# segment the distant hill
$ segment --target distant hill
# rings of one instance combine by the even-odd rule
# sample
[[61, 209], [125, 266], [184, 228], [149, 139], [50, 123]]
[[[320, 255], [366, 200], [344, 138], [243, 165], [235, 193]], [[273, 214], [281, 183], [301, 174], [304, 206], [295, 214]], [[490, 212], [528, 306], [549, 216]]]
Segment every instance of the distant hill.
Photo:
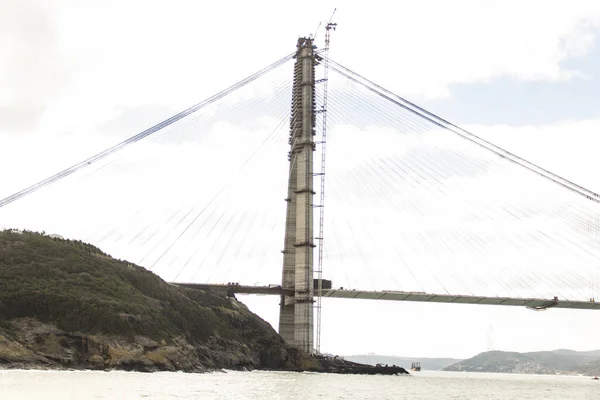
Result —
[[412, 362], [420, 362], [422, 370], [428, 370], [437, 371], [442, 370], [446, 367], [461, 361], [460, 359], [446, 358], [433, 358], [411, 357], [383, 356], [384, 355], [352, 355], [348, 356], [344, 356], [344, 359], [355, 362], [373, 365], [379, 363], [384, 364], [401, 366], [407, 369], [410, 368]]
[[567, 355], [580, 355], [587, 356], [596, 357], [600, 358], [600, 350], [584, 351], [580, 352], [572, 350], [564, 349], [559, 349], [551, 351], [554, 352], [552, 353]]
[[492, 372], [503, 373], [560, 374], [571, 375], [580, 374], [593, 376], [600, 375], [600, 350], [580, 352], [561, 349], [559, 350], [522, 353], [515, 352], [493, 351], [481, 353], [471, 358], [455, 363], [444, 368], [445, 371]]

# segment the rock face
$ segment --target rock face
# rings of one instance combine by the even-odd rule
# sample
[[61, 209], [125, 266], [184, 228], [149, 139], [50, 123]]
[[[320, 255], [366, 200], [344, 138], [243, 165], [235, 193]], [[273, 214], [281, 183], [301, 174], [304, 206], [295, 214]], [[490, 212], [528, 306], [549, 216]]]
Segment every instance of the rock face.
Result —
[[0, 337], [0, 367], [21, 368], [80, 368], [101, 370], [108, 369], [117, 369], [146, 372], [157, 371], [172, 371], [203, 372], [221, 368], [236, 369], [255, 369], [259, 368], [296, 370], [302, 366], [302, 358], [298, 353], [282, 344], [266, 342], [264, 350], [258, 342], [256, 348], [246, 343], [214, 337], [202, 345], [193, 345], [183, 336], [170, 338], [169, 342], [164, 340], [159, 343], [145, 336], [135, 336], [133, 340], [118, 335], [86, 334], [75, 332], [66, 332], [49, 323], [43, 323], [34, 318], [16, 318], [5, 324]]
[[234, 299], [202, 291], [182, 288], [169, 285], [151, 272], [130, 263], [113, 259], [91, 245], [29, 232], [3, 231], [0, 235], [0, 368], [66, 368], [117, 369], [143, 371], [205, 371], [217, 369], [261, 369], [300, 370], [312, 362], [307, 356], [286, 345], [271, 326]]
[[443, 370], [450, 371], [487, 372], [533, 374], [555, 374], [570, 375], [579, 374], [595, 376], [600, 373], [600, 353], [596, 351], [586, 352], [579, 352], [567, 350], [548, 351], [524, 353], [495, 351], [481, 353], [474, 357], [448, 366]]

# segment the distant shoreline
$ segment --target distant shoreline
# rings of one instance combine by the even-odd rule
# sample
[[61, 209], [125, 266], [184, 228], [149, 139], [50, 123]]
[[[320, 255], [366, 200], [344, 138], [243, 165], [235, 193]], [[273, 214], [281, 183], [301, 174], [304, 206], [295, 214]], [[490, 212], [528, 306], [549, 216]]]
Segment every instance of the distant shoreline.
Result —
[[386, 363], [393, 362], [406, 367], [410, 367], [411, 362], [420, 362], [423, 371], [474, 372], [512, 374], [529, 374], [559, 376], [600, 376], [600, 350], [586, 351], [577, 351], [561, 349], [549, 351], [520, 353], [516, 352], [494, 351], [484, 352], [465, 360], [448, 358], [410, 357], [387, 356], [368, 354], [370, 355], [356, 355], [346, 356], [347, 359], [359, 362], [372, 363], [382, 362]]

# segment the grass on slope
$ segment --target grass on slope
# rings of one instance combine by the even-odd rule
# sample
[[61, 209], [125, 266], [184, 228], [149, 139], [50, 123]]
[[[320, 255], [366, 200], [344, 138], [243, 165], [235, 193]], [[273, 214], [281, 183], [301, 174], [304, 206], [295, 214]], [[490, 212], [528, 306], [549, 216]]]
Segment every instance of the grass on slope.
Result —
[[[233, 306], [227, 299], [201, 291], [179, 288], [167, 284], [157, 276], [138, 266], [113, 259], [94, 246], [82, 242], [53, 238], [36, 232], [0, 231], [0, 321], [17, 317], [34, 317], [46, 322], [53, 322], [63, 330], [94, 334], [117, 334], [131, 337], [136, 334], [146, 335], [156, 340], [167, 339], [175, 335], [183, 334], [193, 343], [200, 343], [215, 334], [224, 338], [235, 338], [240, 334], [232, 322], [222, 317]], [[254, 326], [255, 330], [264, 331], [264, 326]]]

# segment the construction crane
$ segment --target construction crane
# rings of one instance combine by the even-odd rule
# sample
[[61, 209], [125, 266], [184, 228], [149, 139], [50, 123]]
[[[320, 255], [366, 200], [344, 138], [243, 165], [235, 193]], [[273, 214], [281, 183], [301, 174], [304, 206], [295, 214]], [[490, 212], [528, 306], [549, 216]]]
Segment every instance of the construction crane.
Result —
[[317, 317], [316, 326], [316, 343], [315, 348], [317, 353], [320, 353], [321, 331], [321, 314], [322, 308], [323, 276], [324, 224], [325, 183], [326, 157], [327, 118], [328, 78], [330, 37], [332, 31], [336, 30], [337, 24], [332, 22], [336, 10], [335, 8], [325, 28], [325, 47], [323, 52], [324, 68], [324, 73], [322, 81], [323, 87], [323, 102], [321, 111], [322, 115], [322, 133], [320, 142], [321, 146], [321, 163], [320, 180], [319, 226], [318, 249], [318, 261], [316, 273], [317, 273], [317, 285], [316, 308]]

